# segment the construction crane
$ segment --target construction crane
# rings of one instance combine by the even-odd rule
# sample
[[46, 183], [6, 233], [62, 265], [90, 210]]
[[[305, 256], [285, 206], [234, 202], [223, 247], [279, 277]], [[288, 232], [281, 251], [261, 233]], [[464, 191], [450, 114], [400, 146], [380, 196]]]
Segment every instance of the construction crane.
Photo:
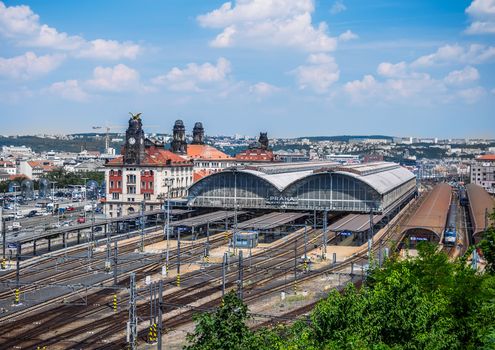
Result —
[[[112, 130], [117, 130], [121, 131], [125, 129], [127, 126], [121, 125], [112, 125], [108, 126], [93, 126], [92, 129], [95, 130], [99, 130], [104, 129], [106, 130], [105, 143], [105, 153], [108, 153], [108, 150], [110, 146], [109, 137], [109, 132]], [[146, 128], [155, 128], [160, 127], [157, 125], [146, 125]]]
[[110, 145], [109, 134], [110, 130], [121, 130], [125, 128], [125, 126], [93, 126], [92, 129], [95, 130], [105, 129], [106, 130], [105, 141], [105, 153], [108, 153], [109, 151]]

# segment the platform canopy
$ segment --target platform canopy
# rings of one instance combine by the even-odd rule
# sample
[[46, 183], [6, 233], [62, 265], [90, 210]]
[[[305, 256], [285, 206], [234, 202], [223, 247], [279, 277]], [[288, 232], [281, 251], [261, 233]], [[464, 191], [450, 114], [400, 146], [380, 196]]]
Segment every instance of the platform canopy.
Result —
[[248, 220], [238, 224], [238, 229], [245, 230], [245, 229], [262, 230], [267, 230], [279, 227], [292, 222], [300, 218], [304, 217], [308, 215], [307, 213], [301, 213], [291, 212], [293, 213], [285, 212], [273, 212], [268, 214]]
[[[370, 214], [349, 214], [340, 219], [328, 227], [329, 231], [336, 232], [341, 232], [346, 231], [355, 233], [367, 231], [370, 229]], [[384, 215], [373, 215], [373, 226], [379, 222], [383, 219]]]
[[[171, 223], [171, 226], [176, 227], [197, 227], [206, 225], [209, 223], [217, 223], [222, 221], [233, 217], [236, 215], [234, 211], [216, 211], [213, 212], [188, 218], [181, 220], [175, 221]], [[241, 211], [237, 211], [237, 216], [246, 213]]]

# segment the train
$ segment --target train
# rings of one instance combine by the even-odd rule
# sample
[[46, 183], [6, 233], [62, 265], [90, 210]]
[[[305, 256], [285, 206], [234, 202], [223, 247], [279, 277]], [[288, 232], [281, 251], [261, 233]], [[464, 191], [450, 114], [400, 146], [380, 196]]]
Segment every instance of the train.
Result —
[[469, 204], [467, 194], [465, 189], [463, 188], [462, 187], [459, 191], [459, 201], [461, 206], [467, 206]]
[[444, 244], [447, 245], [455, 245], [457, 236], [456, 224], [457, 210], [457, 205], [454, 203], [452, 203], [449, 208], [448, 217], [444, 232]]

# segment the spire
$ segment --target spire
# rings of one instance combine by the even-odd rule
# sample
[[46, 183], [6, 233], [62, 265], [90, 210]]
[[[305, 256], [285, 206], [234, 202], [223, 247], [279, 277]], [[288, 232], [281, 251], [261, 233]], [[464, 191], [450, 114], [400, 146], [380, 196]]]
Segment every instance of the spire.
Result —
[[203, 126], [201, 122], [196, 122], [193, 129], [193, 140], [192, 144], [204, 145], [204, 130]]
[[185, 133], [185, 128], [184, 124], [182, 120], [176, 120], [176, 121], [173, 128], [173, 139], [171, 143], [171, 148], [172, 152], [179, 154], [186, 154], [187, 152], [187, 145]]

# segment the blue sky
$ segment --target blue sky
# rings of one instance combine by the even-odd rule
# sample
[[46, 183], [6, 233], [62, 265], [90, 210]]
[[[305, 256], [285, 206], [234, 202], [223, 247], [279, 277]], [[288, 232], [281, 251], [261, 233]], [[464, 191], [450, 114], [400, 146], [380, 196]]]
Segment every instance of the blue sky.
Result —
[[301, 0], [261, 0], [205, 1], [187, 0], [151, 1], [46, 1], [0, 1], [0, 134], [87, 132], [94, 126], [114, 126], [117, 131], [127, 124], [128, 112], [142, 112], [147, 132], [162, 132], [170, 129], [175, 119], [182, 118], [190, 130], [195, 121], [203, 121], [208, 135], [241, 133], [253, 136], [263, 130], [276, 137], [348, 134], [380, 134], [410, 136], [467, 137], [495, 137], [495, 0], [417, 0], [413, 1]]

